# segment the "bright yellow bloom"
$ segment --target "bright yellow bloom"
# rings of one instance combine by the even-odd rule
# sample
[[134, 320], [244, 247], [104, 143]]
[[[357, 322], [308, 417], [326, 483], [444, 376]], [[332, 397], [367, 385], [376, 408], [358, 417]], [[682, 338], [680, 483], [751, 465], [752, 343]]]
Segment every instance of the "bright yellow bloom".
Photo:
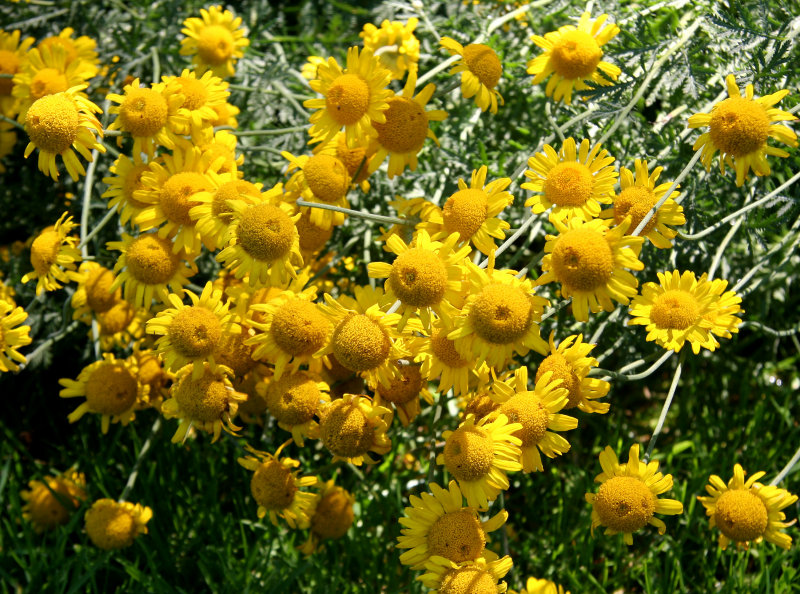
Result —
[[[420, 372], [429, 381], [434, 381], [438, 378], [438, 392], [445, 395], [451, 388], [455, 395], [466, 395], [470, 390], [470, 379], [477, 377], [474, 362], [462, 357], [455, 348], [455, 342], [449, 339], [448, 335], [453, 329], [452, 325], [447, 325], [440, 318], [433, 321], [429, 337], [419, 337], [413, 339], [412, 350], [415, 354], [414, 362], [421, 362]], [[489, 369], [484, 365], [478, 369]]]
[[45, 48], [51, 50], [56, 46], [62, 48], [65, 52], [68, 65], [73, 63], [78, 62], [81, 69], [85, 70], [87, 79], [95, 76], [99, 71], [99, 61], [96, 49], [97, 44], [95, 40], [87, 36], [83, 35], [73, 40], [74, 29], [70, 27], [65, 27], [58, 35], [54, 35], [44, 38], [37, 44], [37, 48], [41, 50]]
[[624, 268], [640, 271], [645, 267], [638, 257], [644, 238], [625, 235], [629, 228], [629, 221], [611, 229], [601, 220], [596, 219], [586, 222], [574, 217], [564, 224], [557, 220], [553, 223], [559, 232], [557, 236], [547, 235], [542, 264], [543, 273], [536, 283], [542, 285], [555, 281], [561, 283], [561, 293], [564, 298], [572, 297], [573, 316], [579, 321], [588, 321], [589, 312], [613, 311], [612, 299], [626, 305], [635, 294], [638, 282], [634, 276]]
[[257, 392], [264, 397], [268, 411], [277, 421], [279, 427], [292, 433], [292, 439], [302, 448], [306, 437], [319, 438], [319, 425], [315, 419], [330, 402], [328, 384], [320, 380], [319, 376], [303, 371], [297, 371], [278, 378], [273, 377], [257, 385]]
[[228, 10], [223, 11], [220, 5], [212, 5], [207, 9], [200, 8], [201, 18], [193, 17], [187, 18], [183, 23], [184, 28], [180, 31], [188, 37], [181, 40], [180, 55], [191, 56], [197, 74], [203, 74], [210, 69], [215, 76], [222, 78], [235, 75], [234, 67], [237, 60], [243, 57], [245, 48], [250, 44], [246, 30], [242, 25], [242, 17], [236, 17]]
[[489, 46], [482, 44], [470, 44], [463, 46], [455, 40], [449, 37], [442, 37], [440, 43], [451, 55], [459, 55], [461, 58], [451, 70], [450, 75], [461, 73], [461, 89], [463, 97], [468, 99], [474, 96], [476, 105], [483, 111], [490, 109], [491, 113], [497, 113], [498, 98], [503, 105], [503, 98], [495, 88], [502, 74], [502, 63], [494, 50]]
[[107, 149], [95, 137], [103, 137], [102, 126], [94, 114], [101, 112], [100, 108], [79, 93], [85, 84], [61, 92], [45, 96], [35, 101], [26, 112], [24, 126], [30, 141], [25, 150], [24, 157], [28, 158], [35, 148], [39, 150], [38, 166], [41, 171], [56, 181], [59, 174], [56, 165], [56, 156], [60, 154], [71, 178], [77, 181], [81, 175], [85, 175], [85, 168], [75, 154], [74, 149], [89, 162], [93, 161], [91, 151], [96, 150], [102, 153]]
[[29, 335], [30, 326], [20, 325], [29, 317], [22, 307], [15, 307], [14, 302], [0, 297], [0, 372], [16, 372], [19, 368], [18, 363], [26, 363], [26, 357], [19, 352], [17, 348], [29, 345], [32, 341]]
[[726, 76], [726, 84], [729, 97], [713, 106], [710, 114], [701, 113], [691, 116], [688, 121], [688, 128], [709, 127], [708, 131], [700, 135], [693, 146], [693, 150], [702, 149], [701, 160], [708, 171], [715, 153], [720, 150], [720, 171], [724, 175], [726, 164], [736, 170], [736, 186], [742, 186], [751, 168], [757, 176], [770, 175], [770, 167], [765, 156], [788, 157], [788, 152], [766, 144], [769, 137], [792, 147], [798, 146], [796, 133], [785, 126], [774, 122], [796, 120], [795, 115], [773, 107], [790, 92], [785, 89], [766, 96], [754, 99], [754, 89], [752, 84], [748, 84], [743, 97], [733, 74]]
[[703, 347], [713, 352], [720, 345], [713, 335], [729, 339], [733, 333], [737, 333], [741, 319], [737, 316], [745, 312], [740, 308], [741, 298], [732, 291], [725, 292], [727, 281], [716, 279], [709, 282], [705, 273], [698, 280], [692, 271], [658, 273], [660, 284], [649, 282], [642, 287], [642, 294], [634, 297], [630, 307], [630, 325], [645, 325], [648, 331], [647, 340], [653, 341], [668, 350], [680, 351], [687, 339], [697, 355]]
[[530, 206], [533, 213], [541, 213], [551, 208], [549, 220], [565, 222], [573, 218], [588, 221], [598, 216], [602, 210], [600, 204], [610, 204], [613, 195], [617, 174], [612, 164], [615, 160], [599, 143], [590, 149], [590, 141], [585, 138], [577, 148], [574, 138], [566, 138], [558, 154], [551, 145], [544, 145], [544, 152], [532, 156], [528, 161], [529, 168], [524, 175], [532, 181], [524, 183], [520, 187], [542, 194], [531, 197], [525, 202], [525, 206]]
[[790, 549], [792, 538], [781, 530], [795, 523], [793, 521], [786, 524], [783, 509], [795, 503], [798, 497], [779, 487], [772, 485], [765, 486], [757, 482], [766, 472], [755, 472], [745, 483], [743, 467], [737, 463], [734, 467], [734, 474], [727, 484], [717, 475], [711, 475], [706, 490], [710, 496], [698, 496], [698, 500], [703, 504], [709, 517], [709, 527], [719, 527], [719, 545], [724, 551], [732, 541], [739, 548], [748, 549], [751, 543], [759, 543], [764, 539], [784, 549]]
[[498, 581], [511, 569], [513, 564], [511, 557], [505, 556], [499, 559], [489, 560], [482, 558], [457, 564], [443, 557], [433, 556], [425, 567], [426, 573], [416, 578], [426, 586], [440, 593], [453, 594], [500, 594], [507, 591], [507, 583]]
[[167, 85], [164, 93], [168, 96], [174, 94], [180, 95], [183, 100], [175, 118], [169, 120], [174, 132], [183, 135], [191, 135], [193, 142], [206, 142], [213, 134], [213, 123], [217, 121], [219, 117], [217, 110], [226, 105], [229, 95], [228, 84], [208, 70], [202, 75], [184, 68], [180, 76], [163, 76], [162, 81]]
[[388, 109], [384, 112], [382, 122], [374, 121], [373, 125], [377, 133], [370, 146], [370, 152], [375, 151], [375, 155], [369, 163], [369, 173], [376, 171], [388, 155], [389, 161], [387, 174], [390, 179], [402, 173], [407, 165], [412, 172], [416, 170], [418, 162], [417, 156], [423, 145], [426, 138], [431, 138], [438, 144], [437, 138], [429, 127], [429, 121], [443, 121], [447, 116], [447, 112], [440, 110], [424, 110], [436, 87], [431, 83], [427, 85], [414, 97], [417, 76], [416, 72], [410, 72], [401, 95], [394, 95], [388, 99]]
[[324, 446], [333, 456], [333, 462], [342, 460], [359, 466], [363, 463], [374, 464], [378, 462], [370, 456], [370, 451], [382, 456], [391, 450], [391, 441], [386, 432], [391, 421], [391, 410], [377, 405], [367, 397], [346, 393], [342, 397], [324, 405], [319, 416], [319, 434]]
[[[144, 189], [142, 175], [148, 171], [149, 164], [133, 159], [121, 153], [109, 170], [113, 176], [103, 178], [103, 182], [110, 187], [102, 194], [102, 198], [108, 198], [108, 209], [116, 208], [120, 218], [120, 223], [124, 225], [135, 219], [149, 205], [134, 199], [134, 192]], [[157, 157], [150, 162], [156, 161], [163, 166], [163, 158]]]
[[625, 544], [632, 545], [632, 534], [649, 524], [656, 527], [661, 535], [666, 532], [666, 526], [662, 520], [654, 517], [655, 513], [670, 515], [683, 514], [683, 506], [679, 501], [670, 499], [659, 499], [657, 496], [671, 489], [673, 485], [672, 475], [658, 472], [659, 462], [652, 461], [645, 465], [639, 461], [639, 444], [630, 447], [628, 462], [622, 465], [609, 445], [599, 456], [603, 472], [595, 477], [595, 482], [602, 483], [597, 493], [589, 493], [585, 495], [586, 501], [592, 505], [592, 532], [599, 526], [606, 527], [605, 534], [612, 535], [622, 533]]
[[390, 71], [394, 80], [401, 80], [407, 70], [416, 72], [420, 54], [420, 46], [419, 41], [414, 34], [418, 22], [417, 18], [412, 17], [405, 23], [384, 19], [379, 28], [371, 23], [365, 24], [359, 35], [363, 40], [364, 48], [369, 50], [379, 59], [382, 66]]
[[22, 33], [18, 30], [10, 32], [0, 30], [0, 74], [12, 75], [12, 78], [0, 78], [0, 112], [7, 117], [14, 117], [18, 111], [15, 106], [17, 99], [12, 93], [14, 84], [13, 77], [21, 71], [27, 61], [28, 50], [34, 42], [34, 38], [30, 37], [20, 40]]
[[87, 324], [91, 324], [93, 317], [108, 311], [121, 299], [121, 292], [118, 288], [113, 291], [109, 290], [115, 279], [113, 272], [94, 261], [86, 261], [81, 263], [78, 273], [78, 286], [70, 301], [73, 309], [73, 319], [82, 321]]
[[590, 14], [586, 12], [581, 15], [577, 26], [567, 25], [560, 27], [557, 31], [546, 33], [544, 37], [535, 34], [532, 39], [535, 44], [546, 51], [527, 63], [527, 73], [534, 75], [533, 84], [538, 84], [551, 75], [545, 90], [546, 96], [552, 96], [557, 103], [563, 99], [567, 106], [571, 104], [573, 90], [581, 91], [591, 88], [586, 81], [596, 85], [609, 86], [621, 73], [620, 68], [603, 60], [603, 46], [619, 33], [619, 27], [613, 24], [604, 26], [609, 15], [600, 15], [594, 22], [590, 22]]
[[[570, 594], [570, 592], [564, 590], [563, 586], [555, 584], [555, 583], [549, 580], [530, 577], [527, 580], [525, 589], [519, 592], [519, 594]], [[518, 594], [513, 591], [509, 591], [509, 594]]]
[[73, 470], [51, 476], [45, 477], [43, 481], [33, 480], [28, 483], [29, 490], [20, 492], [21, 498], [26, 502], [22, 509], [23, 518], [31, 522], [38, 533], [51, 530], [60, 525], [66, 524], [69, 520], [71, 513], [80, 507], [80, 503], [87, 497], [85, 490], [86, 483], [84, 474]]
[[21, 280], [23, 284], [35, 279], [37, 280], [36, 292], [37, 296], [43, 291], [52, 291], [62, 288], [61, 284], [79, 280], [79, 276], [76, 271], [76, 263], [82, 259], [78, 247], [78, 238], [69, 234], [79, 225], [72, 221], [72, 217], [68, 216], [68, 212], [64, 212], [54, 226], [45, 228], [34, 240], [31, 249], [30, 262], [34, 269], [23, 276]]
[[127, 547], [133, 544], [134, 540], [147, 532], [146, 524], [152, 517], [152, 510], [148, 507], [128, 502], [116, 502], [108, 498], [104, 498], [94, 502], [91, 508], [86, 512], [85, 519], [86, 531], [93, 544], [99, 548], [106, 550], [113, 550]]
[[322, 548], [322, 541], [342, 538], [353, 523], [355, 518], [353, 510], [355, 499], [351, 494], [342, 487], [334, 485], [333, 479], [321, 485], [319, 496], [310, 512], [309, 539], [302, 545], [297, 548], [307, 556]]
[[259, 183], [253, 183], [237, 178], [234, 173], [221, 173], [208, 170], [205, 174], [213, 189], [197, 192], [192, 197], [192, 201], [197, 204], [191, 207], [189, 213], [192, 220], [196, 221], [195, 228], [206, 248], [211, 251], [216, 251], [225, 245], [233, 212], [228, 200], [241, 200], [248, 204], [257, 204], [262, 198], [263, 185]]
[[[292, 199], [299, 197], [308, 202], [331, 205], [343, 208], [351, 208], [346, 196], [351, 184], [351, 175], [343, 162], [334, 155], [323, 153], [312, 155], [301, 155], [296, 157], [287, 151], [283, 151], [281, 155], [290, 162], [287, 173], [297, 170], [286, 183], [287, 198]], [[338, 211], [304, 206], [300, 208], [301, 213], [308, 213], [311, 223], [321, 228], [326, 229], [340, 225], [345, 221], [346, 214]]]

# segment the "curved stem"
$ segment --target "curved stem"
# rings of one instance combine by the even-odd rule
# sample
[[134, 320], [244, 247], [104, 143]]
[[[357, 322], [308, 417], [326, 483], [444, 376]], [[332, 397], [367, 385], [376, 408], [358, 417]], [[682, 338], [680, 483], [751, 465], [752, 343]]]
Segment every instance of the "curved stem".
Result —
[[317, 208], [339, 212], [369, 220], [382, 223], [390, 224], [409, 225], [409, 221], [399, 218], [386, 216], [360, 211], [345, 208], [332, 205], [308, 202], [299, 198], [296, 202], [297, 205], [306, 207]]
[[784, 479], [793, 468], [800, 460], [800, 446], [786, 465], [780, 472], [769, 484], [773, 486], [776, 485]]
[[88, 256], [87, 238], [89, 218], [91, 194], [93, 187], [94, 176], [97, 165], [99, 153], [95, 148], [92, 152], [92, 159], [87, 169], [84, 182], [82, 208], [80, 227], [80, 241], [79, 245], [82, 257]]
[[[495, 251], [495, 258], [500, 255], [521, 235], [522, 235], [533, 222], [536, 216], [533, 212], [528, 217], [517, 230], [517, 231], [505, 240]], [[488, 258], [479, 264], [479, 268], [485, 268], [488, 264], [489, 260]]]
[[81, 241], [78, 247], [82, 249], [82, 252], [85, 245], [94, 238], [95, 235], [111, 220], [117, 215], [116, 209], [113, 209], [108, 211], [104, 217], [98, 222], [90, 232], [86, 234], [84, 238]]
[[667, 397], [663, 406], [656, 426], [651, 437], [647, 450], [643, 458], [645, 464], [649, 461], [657, 439], [661, 432], [667, 415], [676, 391], [680, 378], [687, 351], [683, 350], [680, 356]]
[[60, 340], [77, 328], [81, 324], [77, 320], [74, 321], [62, 330], [39, 344], [36, 349], [27, 355], [26, 356], [26, 362], [19, 365], [19, 370], [22, 371], [27, 366], [27, 362], [35, 358], [44, 350], [56, 342]]

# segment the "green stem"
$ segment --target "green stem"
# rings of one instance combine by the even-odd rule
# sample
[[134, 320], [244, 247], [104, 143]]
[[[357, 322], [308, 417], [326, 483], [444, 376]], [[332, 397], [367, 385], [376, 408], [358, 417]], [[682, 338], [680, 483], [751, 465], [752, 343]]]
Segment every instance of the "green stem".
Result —
[[656, 426], [651, 437], [647, 450], [643, 458], [643, 463], [648, 464], [657, 439], [661, 432], [668, 412], [677, 389], [686, 355], [687, 351], [684, 349], [681, 353], [673, 378], [671, 385]]
[[273, 129], [249, 130], [243, 131], [237, 130], [233, 130], [233, 134], [240, 137], [257, 136], [265, 135], [265, 136], [286, 134], [295, 132], [299, 132], [307, 130], [308, 126], [296, 126], [292, 127]]
[[344, 213], [353, 216], [380, 223], [406, 225], [411, 224], [407, 220], [364, 212], [326, 204], [308, 202], [299, 198], [295, 203], [299, 206], [324, 209]]
[[122, 493], [119, 498], [120, 503], [126, 500], [134, 486], [137, 479], [141, 463], [146, 453], [148, 452], [155, 437], [159, 431], [161, 426], [161, 417], [158, 417], [153, 424], [150, 433], [148, 437], [142, 446], [127, 481]]

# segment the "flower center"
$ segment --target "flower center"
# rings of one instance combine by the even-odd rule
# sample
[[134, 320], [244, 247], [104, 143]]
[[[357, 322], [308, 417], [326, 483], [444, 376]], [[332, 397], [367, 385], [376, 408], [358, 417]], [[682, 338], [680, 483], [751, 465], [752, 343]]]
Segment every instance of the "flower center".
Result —
[[319, 227], [311, 222], [309, 211], [305, 211], [295, 224], [299, 235], [299, 244], [301, 250], [313, 253], [321, 249], [332, 236], [333, 227], [326, 229]]
[[321, 398], [321, 393], [315, 381], [305, 373], [299, 372], [292, 375], [283, 376], [280, 380], [269, 382], [266, 392], [266, 399], [269, 412], [280, 422], [290, 426], [301, 425], [313, 419], [314, 415], [318, 413], [319, 405]]
[[119, 116], [121, 120], [123, 130], [130, 132], [133, 137], [150, 137], [163, 128], [167, 122], [168, 108], [166, 99], [158, 92], [152, 89], [140, 88], [129, 91], [126, 95], [119, 109]]
[[397, 405], [405, 404], [413, 400], [418, 397], [423, 387], [423, 379], [420, 371], [420, 367], [416, 365], [403, 365], [398, 368], [399, 373], [393, 377], [388, 388], [379, 383], [377, 391], [382, 398]]
[[458, 563], [477, 559], [483, 551], [486, 543], [485, 533], [479, 521], [469, 509], [463, 509], [453, 512], [447, 513], [438, 518], [430, 528], [427, 537], [428, 550], [430, 555], [437, 555]]
[[444, 449], [445, 464], [449, 472], [458, 479], [464, 481], [475, 481], [487, 475], [491, 469], [494, 457], [494, 443], [491, 437], [483, 428], [467, 425], [459, 428], [450, 435], [446, 441]]
[[208, 64], [216, 66], [225, 63], [232, 55], [235, 47], [235, 43], [231, 33], [227, 28], [219, 25], [213, 25], [204, 27], [197, 41], [198, 50], [198, 54], [202, 61]]
[[537, 445], [545, 436], [549, 419], [549, 414], [539, 398], [532, 393], [527, 391], [516, 394], [498, 408], [498, 412], [506, 415], [509, 423], [520, 423], [524, 427], [512, 434], [522, 440], [522, 447]]
[[349, 314], [334, 330], [332, 339], [333, 347], [333, 353], [341, 364], [352, 371], [367, 371], [375, 368], [382, 364], [389, 355], [391, 343], [386, 331], [379, 324], [363, 314]]
[[108, 269], [101, 266], [90, 271], [84, 286], [86, 294], [87, 305], [96, 313], [102, 313], [107, 311], [116, 303], [119, 298], [119, 291], [113, 292], [108, 292], [115, 279], [114, 274]]
[[[632, 230], [636, 229], [643, 219], [657, 202], [655, 195], [652, 189], [642, 186], [629, 186], [623, 190], [614, 200], [614, 216], [615, 222], [619, 225], [627, 216], [631, 216], [632, 221], [630, 228]], [[639, 235], [645, 236], [656, 227], [658, 216], [658, 212], [650, 219]]]
[[592, 229], [578, 228], [566, 232], [558, 237], [552, 255], [552, 264], [555, 275], [559, 281], [573, 291], [592, 291], [608, 282], [612, 274], [614, 263], [611, 249], [603, 234]]
[[230, 218], [224, 215], [228, 215], [233, 211], [226, 201], [241, 199], [242, 196], [256, 198], [260, 195], [257, 187], [250, 182], [243, 180], [233, 180], [222, 184], [215, 192], [211, 204], [212, 215], [227, 222]]
[[343, 488], [337, 488], [323, 497], [318, 504], [311, 522], [311, 531], [323, 538], [332, 539], [342, 538], [354, 521], [354, 515], [351, 502]]
[[389, 279], [389, 283], [391, 288], [403, 304], [419, 307], [425, 307], [438, 304], [442, 299], [447, 288], [448, 275], [444, 264], [436, 254], [421, 248], [412, 248], [398, 256], [393, 264]]
[[458, 232], [462, 241], [468, 241], [480, 228], [487, 218], [488, 206], [488, 196], [484, 190], [475, 188], [460, 190], [449, 197], [442, 209], [444, 229], [449, 233]]
[[481, 83], [492, 90], [497, 84], [502, 73], [502, 65], [497, 55], [493, 49], [483, 44], [469, 44], [463, 48], [463, 58], [470, 71], [478, 78]]
[[63, 95], [47, 95], [33, 103], [26, 114], [25, 129], [34, 145], [42, 151], [49, 153], [60, 154], [67, 150], [77, 138], [80, 125], [80, 118], [77, 106], [73, 100]]
[[602, 524], [618, 532], [631, 533], [645, 526], [653, 516], [655, 509], [655, 497], [645, 483], [640, 478], [629, 476], [615, 476], [604, 482], [600, 487], [594, 502], [594, 508], [600, 518]]
[[208, 99], [208, 89], [200, 79], [179, 77], [174, 80], [180, 85], [180, 93], [184, 96], [184, 100], [182, 107], [192, 111], [196, 110], [204, 106]]
[[562, 382], [558, 387], [567, 389], [569, 393], [568, 397], [568, 401], [564, 408], [567, 409], [576, 407], [580, 402], [580, 388], [581, 380], [577, 375], [571, 363], [561, 354], [556, 352], [545, 358], [539, 366], [534, 380], [538, 382], [542, 375], [548, 371], [554, 372], [551, 381], [560, 379]]
[[[20, 69], [20, 60], [18, 54], [6, 49], [0, 49], [0, 74], [16, 74]], [[7, 96], [11, 94], [11, 90], [13, 86], [12, 78], [0, 78], [0, 96]]]
[[182, 417], [205, 423], [219, 421], [228, 407], [228, 397], [229, 393], [224, 382], [211, 373], [207, 373], [197, 380], [192, 380], [192, 373], [186, 373], [172, 389], [172, 394], [178, 404]]
[[117, 333], [124, 331], [132, 321], [135, 315], [135, 309], [128, 301], [120, 300], [115, 303], [109, 310], [99, 315], [98, 318], [100, 325], [100, 335], [111, 336]]
[[476, 333], [479, 337], [493, 344], [509, 344], [523, 337], [528, 331], [533, 321], [533, 310], [530, 297], [517, 287], [501, 284], [491, 284], [484, 287], [473, 303], [470, 313], [470, 317]]
[[213, 311], [201, 306], [191, 306], [182, 309], [177, 312], [168, 328], [168, 336], [172, 344], [178, 353], [188, 358], [206, 357], [212, 354], [216, 348], [222, 336], [222, 329], [219, 319]]
[[91, 508], [86, 517], [86, 530], [93, 542], [98, 546], [106, 550], [126, 547], [133, 543], [138, 531], [134, 518], [125, 508], [115, 504], [99, 508]]
[[449, 570], [444, 576], [438, 591], [441, 594], [496, 594], [497, 590], [497, 580], [493, 577], [487, 571], [476, 566], [467, 566]]
[[592, 197], [594, 177], [586, 165], [578, 162], [563, 162], [558, 164], [549, 171], [544, 183], [544, 193], [547, 200], [557, 206], [582, 206]]
[[68, 88], [68, 83], [65, 75], [56, 69], [50, 68], [44, 68], [36, 73], [31, 82], [30, 87], [31, 97], [36, 100], [49, 95], [66, 91]]
[[280, 349], [293, 356], [305, 356], [313, 354], [324, 345], [329, 333], [330, 325], [326, 318], [320, 313], [316, 305], [304, 300], [292, 300], [280, 307], [274, 314], [271, 326], [272, 337]]
[[415, 101], [402, 97], [395, 96], [388, 99], [389, 108], [384, 112], [386, 119], [384, 123], [373, 122], [373, 126], [378, 133], [378, 143], [392, 153], [416, 153], [421, 149], [428, 133], [428, 121], [424, 109]]
[[[353, 180], [353, 183], [359, 183], [368, 177], [368, 166], [371, 155], [367, 157], [367, 152], [366, 148], [361, 146], [352, 147], [348, 147], [345, 135], [340, 134], [337, 139], [336, 156], [345, 166], [350, 176], [354, 175], [360, 170], [358, 178]], [[362, 167], [362, 161], [365, 163]]]
[[255, 347], [245, 344], [245, 341], [250, 338], [247, 332], [247, 329], [243, 327], [242, 332], [237, 334], [229, 333], [224, 333], [220, 341], [216, 356], [216, 361], [220, 364], [231, 368], [234, 373], [234, 377], [240, 378], [246, 374], [255, 367], [257, 363], [251, 356]]
[[288, 508], [294, 500], [297, 488], [291, 471], [276, 460], [269, 460], [257, 468], [251, 480], [251, 493], [258, 504], [268, 510], [280, 510]]
[[715, 505], [715, 522], [725, 536], [736, 542], [742, 542], [751, 541], [763, 536], [768, 524], [768, 514], [765, 504], [757, 494], [745, 489], [734, 489], [722, 493]]
[[32, 244], [30, 259], [35, 271], [41, 276], [48, 274], [50, 269], [56, 262], [62, 241], [60, 234], [54, 230], [45, 231], [38, 235]]
[[371, 96], [369, 87], [365, 80], [356, 74], [341, 74], [331, 84], [326, 95], [326, 107], [331, 116], [338, 124], [346, 126], [355, 124], [367, 113]]
[[210, 189], [208, 179], [203, 175], [196, 172], [187, 171], [174, 174], [167, 179], [160, 191], [160, 204], [167, 219], [172, 222], [190, 226], [193, 222], [189, 214], [191, 208], [199, 203], [191, 199], [195, 193]]
[[665, 329], [686, 330], [699, 319], [699, 303], [691, 293], [681, 290], [669, 290], [655, 298], [651, 310], [650, 317], [659, 329]]
[[447, 333], [439, 329], [435, 329], [431, 337], [431, 349], [434, 355], [448, 367], [453, 368], [462, 368], [470, 363], [461, 357], [457, 352], [454, 346], [454, 341], [447, 339]]
[[120, 363], [103, 363], [92, 372], [86, 383], [85, 389], [87, 402], [92, 411], [105, 415], [119, 415], [132, 407], [136, 400], [137, 394], [137, 381], [126, 367]]
[[264, 262], [268, 262], [282, 258], [290, 252], [294, 240], [296, 229], [290, 217], [278, 207], [265, 203], [249, 206], [242, 214], [239, 223], [236, 234], [240, 245], [254, 259]]
[[128, 270], [135, 280], [147, 285], [158, 285], [167, 283], [175, 275], [180, 263], [180, 259], [177, 255], [172, 253], [172, 242], [165, 238], [159, 237], [153, 234], [147, 234], [139, 237], [132, 241], [126, 252], [126, 261]]
[[344, 197], [348, 189], [350, 177], [344, 164], [337, 158], [330, 155], [319, 154], [310, 157], [303, 168], [304, 177], [309, 188], [316, 198], [325, 202], [332, 203]]
[[373, 444], [374, 440], [374, 430], [369, 424], [364, 414], [357, 405], [343, 400], [337, 400], [324, 411], [320, 420], [320, 434], [326, 448], [337, 456], [346, 457], [353, 457], [366, 453]]
[[603, 52], [594, 38], [583, 31], [574, 30], [563, 34], [551, 51], [550, 64], [555, 72], [563, 78], [568, 79], [586, 78], [594, 72], [601, 59]]
[[745, 97], [730, 97], [717, 104], [712, 110], [710, 122], [710, 134], [713, 144], [723, 152], [738, 157], [742, 157], [756, 151], [764, 146], [767, 140], [769, 132], [770, 120], [765, 107], [754, 101]]

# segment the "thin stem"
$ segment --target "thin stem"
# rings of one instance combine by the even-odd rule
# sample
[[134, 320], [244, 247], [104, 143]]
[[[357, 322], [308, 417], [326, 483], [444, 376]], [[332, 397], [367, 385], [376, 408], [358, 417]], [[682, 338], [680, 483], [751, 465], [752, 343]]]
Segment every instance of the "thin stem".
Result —
[[119, 137], [125, 135], [125, 132], [121, 130], [113, 130], [103, 129], [102, 134], [103, 132], [103, 137]]
[[154, 439], [161, 427], [161, 417], [158, 417], [153, 424], [150, 433], [148, 437], [142, 446], [127, 481], [122, 493], [119, 498], [120, 503], [126, 500], [134, 486], [137, 479], [140, 466], [145, 455], [149, 450]]
[[[495, 251], [495, 258], [502, 254], [519, 236], [523, 234], [526, 230], [534, 221], [537, 216], [532, 212], [528, 217], [517, 230], [517, 231], [505, 240]], [[479, 268], [485, 268], [488, 264], [489, 260], [488, 258], [479, 264]]]
[[92, 240], [107, 223], [115, 217], [117, 213], [115, 209], [111, 209], [106, 214], [95, 226], [81, 241], [78, 247], [83, 251], [83, 249], [88, 242]]
[[651, 437], [647, 450], [643, 458], [643, 462], [647, 464], [650, 458], [658, 437], [661, 432], [667, 415], [676, 391], [680, 378], [687, 351], [683, 350], [680, 356], [667, 397], [663, 406], [656, 426]]
[[772, 486], [776, 485], [784, 479], [797, 463], [800, 459], [800, 446], [786, 465], [780, 472], [769, 484]]
[[291, 127], [274, 129], [248, 130], [244, 131], [238, 130], [233, 130], [232, 134], [240, 137], [268, 135], [279, 135], [297, 132], [301, 132], [307, 130], [308, 126], [295, 126]]
[[591, 369], [592, 376], [605, 375], [605, 379], [613, 379], [625, 381], [637, 381], [646, 378], [659, 369], [662, 364], [674, 354], [673, 350], [668, 350], [646, 370], [637, 374], [625, 375], [624, 371], [643, 364], [643, 360], [638, 360], [632, 363], [618, 371], [607, 370], [598, 367]]
[[99, 153], [95, 148], [92, 152], [92, 159], [87, 169], [84, 182], [82, 208], [80, 227], [80, 248], [82, 257], [88, 256], [87, 236], [90, 210], [91, 192], [92, 192], [94, 175], [97, 165]]
[[8, 123], [13, 125], [21, 130], [25, 131], [25, 130], [24, 126], [14, 119], [6, 117], [5, 115], [0, 114], [0, 121]]
[[158, 54], [158, 49], [156, 46], [152, 46], [150, 54], [151, 54], [152, 61], [153, 79], [154, 83], [159, 83], [161, 76], [161, 69], [160, 60]]
[[354, 210], [327, 204], [316, 203], [308, 202], [299, 198], [295, 203], [299, 206], [324, 209], [339, 212], [369, 220], [381, 223], [405, 225], [410, 225], [409, 221], [403, 219]]
[[458, 55], [455, 55], [448, 58], [435, 67], [428, 71], [422, 76], [417, 79], [417, 87], [418, 87], [424, 84], [436, 75], [457, 62], [462, 57]]
[[735, 234], [744, 222], [744, 218], [740, 218], [730, 229], [719, 245], [708, 271], [708, 280], [711, 281], [715, 277], [716, 270], [720, 263], [725, 250]]
[[778, 337], [783, 337], [794, 336], [800, 332], [800, 323], [796, 324], [794, 327], [782, 330], [777, 330], [755, 321], [746, 321], [741, 324], [740, 327], [751, 327], [759, 329], [770, 335]]
[[18, 365], [21, 372], [27, 366], [27, 362], [36, 358], [41, 352], [56, 342], [60, 340], [77, 328], [81, 324], [77, 320], [74, 321], [62, 330], [54, 335], [50, 337], [37, 346], [37, 348], [26, 356], [27, 361]]

